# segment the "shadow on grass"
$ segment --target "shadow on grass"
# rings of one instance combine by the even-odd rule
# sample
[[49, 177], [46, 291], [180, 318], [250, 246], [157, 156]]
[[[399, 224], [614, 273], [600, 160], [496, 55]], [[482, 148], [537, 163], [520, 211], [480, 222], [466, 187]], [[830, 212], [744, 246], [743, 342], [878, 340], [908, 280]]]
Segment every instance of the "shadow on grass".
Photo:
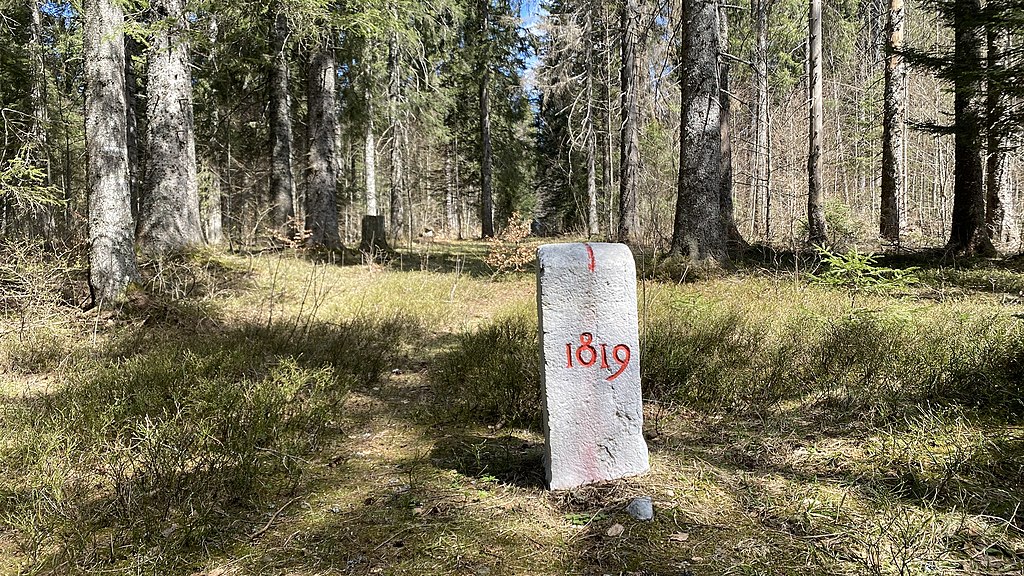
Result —
[[[395, 247], [391, 253], [374, 258], [369, 254], [353, 248], [346, 248], [339, 250], [305, 250], [281, 249], [281, 253], [293, 253], [298, 257], [314, 263], [341, 266], [384, 266], [393, 270], [405, 272], [429, 272], [451, 274], [460, 274], [475, 278], [496, 279], [495, 270], [485, 261], [491, 246], [490, 242], [482, 240], [469, 240], [455, 241], [437, 240], [432, 242], [416, 242], [412, 244]], [[266, 252], [238, 252], [243, 255], [262, 254]], [[532, 273], [533, 266], [529, 265], [525, 269]]]
[[482, 481], [492, 480], [527, 489], [544, 489], [543, 444], [532, 441], [510, 434], [497, 437], [488, 437], [466, 433], [457, 435], [447, 435], [438, 440], [430, 456], [431, 461], [437, 468], [457, 470], [462, 475]]
[[73, 371], [55, 392], [2, 401], [4, 412], [14, 411], [9, 439], [0, 449], [0, 468], [7, 483], [0, 508], [0, 525], [15, 530], [19, 547], [36, 572], [87, 573], [128, 563], [160, 573], [194, 565], [211, 548], [249, 536], [260, 510], [282, 498], [301, 493], [304, 474], [323, 447], [353, 424], [352, 416], [341, 412], [347, 390], [375, 385], [405, 345], [417, 337], [420, 328], [408, 318], [357, 319], [336, 323], [259, 324], [225, 325], [203, 308], [180, 305], [172, 310], [135, 310], [135, 322]]

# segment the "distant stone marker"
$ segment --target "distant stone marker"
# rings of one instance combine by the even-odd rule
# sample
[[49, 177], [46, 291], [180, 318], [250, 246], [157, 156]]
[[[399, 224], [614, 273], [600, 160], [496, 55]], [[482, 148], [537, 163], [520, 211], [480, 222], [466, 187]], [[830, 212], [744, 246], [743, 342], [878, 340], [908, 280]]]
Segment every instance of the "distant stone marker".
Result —
[[538, 249], [538, 287], [539, 333], [542, 367], [542, 396], [546, 442], [545, 465], [548, 486], [555, 490], [640, 474], [649, 470], [648, 448], [642, 434], [642, 401], [640, 376], [635, 262], [629, 249], [623, 244], [588, 243], [543, 245]]

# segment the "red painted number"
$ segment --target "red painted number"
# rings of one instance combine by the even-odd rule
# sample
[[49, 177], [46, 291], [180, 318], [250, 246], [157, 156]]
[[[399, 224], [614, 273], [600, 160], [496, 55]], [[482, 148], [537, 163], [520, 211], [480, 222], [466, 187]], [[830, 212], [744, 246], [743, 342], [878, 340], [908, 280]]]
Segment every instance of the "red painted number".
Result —
[[627, 368], [631, 360], [631, 350], [628, 345], [620, 344], [611, 347], [611, 355], [608, 351], [610, 344], [602, 343], [594, 344], [594, 337], [592, 333], [585, 332], [580, 335], [578, 346], [574, 349], [573, 343], [565, 344], [567, 368], [584, 367], [590, 367], [594, 365], [600, 360], [600, 369], [616, 370], [605, 379], [608, 381], [612, 381], [619, 377]]

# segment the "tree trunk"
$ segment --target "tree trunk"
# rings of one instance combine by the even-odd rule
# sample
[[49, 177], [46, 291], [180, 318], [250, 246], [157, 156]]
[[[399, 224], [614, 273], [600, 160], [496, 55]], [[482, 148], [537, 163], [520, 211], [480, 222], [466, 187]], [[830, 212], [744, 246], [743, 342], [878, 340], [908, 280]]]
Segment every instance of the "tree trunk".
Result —
[[42, 21], [37, 0], [29, 0], [29, 5], [31, 17], [31, 36], [30, 45], [32, 66], [31, 91], [32, 115], [30, 129], [30, 138], [31, 144], [35, 149], [33, 156], [38, 160], [38, 165], [46, 171], [47, 184], [51, 184], [51, 177], [47, 126], [48, 122], [47, 93], [47, 84], [42, 33]]
[[[1006, 96], [1003, 92], [1004, 88], [990, 77], [986, 94], [987, 140], [986, 201], [986, 223], [993, 241], [1000, 244], [1019, 243], [1019, 231], [1010, 183], [1009, 158], [1007, 152], [1008, 135], [1005, 127], [999, 125], [999, 120], [1007, 114]], [[1006, 64], [1006, 53], [1010, 48], [1009, 34], [1006, 30], [991, 26], [987, 32], [987, 68], [991, 73], [1004, 71]]]
[[308, 104], [308, 128], [307, 206], [306, 227], [309, 231], [308, 246], [336, 249], [341, 247], [338, 226], [336, 195], [337, 184], [336, 133], [337, 114], [336, 105], [336, 69], [333, 51], [330, 47], [321, 47], [314, 53], [309, 67], [307, 92]]
[[900, 233], [904, 223], [900, 207], [904, 200], [904, 131], [906, 72], [902, 57], [898, 53], [903, 47], [904, 15], [904, 0], [890, 0], [889, 5], [886, 35], [888, 39], [884, 77], [882, 163], [880, 233], [882, 237], [898, 246], [900, 241]]
[[606, 3], [601, 3], [603, 27], [603, 46], [605, 59], [603, 69], [604, 77], [602, 83], [602, 101], [604, 105], [604, 122], [602, 154], [602, 170], [603, 184], [607, 222], [607, 234], [609, 238], [613, 236], [614, 224], [614, 196], [615, 182], [612, 161], [614, 132], [612, 126], [613, 120], [614, 102], [611, 95], [611, 85], [613, 76], [612, 63], [612, 46], [610, 30], [611, 26], [610, 17], [605, 12]]
[[821, 176], [822, 168], [821, 151], [822, 111], [821, 18], [821, 0], [810, 0], [809, 16], [808, 69], [810, 100], [808, 172], [808, 240], [811, 245], [822, 246], [828, 244], [827, 228], [824, 211]]
[[138, 95], [141, 91], [140, 85], [133, 61], [133, 56], [141, 54], [142, 48], [140, 43], [132, 37], [125, 37], [125, 76], [127, 111], [127, 143], [129, 167], [129, 184], [131, 195], [131, 204], [133, 217], [137, 219], [141, 212], [143, 191], [143, 181], [144, 173], [143, 158], [140, 152], [140, 137], [139, 133], [140, 119], [145, 113], [144, 109], [138, 105]]
[[682, 5], [683, 37], [681, 72], [681, 96], [680, 157], [676, 208], [671, 253], [686, 256], [695, 262], [720, 261], [725, 257], [725, 237], [720, 206], [721, 184], [721, 136], [719, 96], [720, 92], [718, 64], [719, 40], [717, 0], [684, 0]]
[[375, 130], [373, 116], [372, 93], [368, 88], [365, 92], [367, 114], [364, 136], [364, 180], [366, 207], [366, 215], [376, 216], [379, 214], [378, 199], [376, 188], [376, 151]]
[[[718, 56], [719, 74], [720, 132], [721, 137], [720, 188], [719, 207], [726, 240], [729, 247], [742, 250], [749, 246], [740, 233], [735, 221], [734, 206], [733, 176], [731, 134], [730, 64], [726, 58]], [[720, 54], [728, 51], [728, 20], [725, 8], [720, 2], [718, 7], [719, 25], [719, 45]]]
[[[52, 185], [52, 177], [50, 151], [48, 134], [47, 82], [44, 55], [41, 14], [36, 0], [29, 0], [31, 20], [31, 32], [30, 45], [32, 70], [31, 77], [31, 95], [32, 115], [29, 130], [29, 145], [31, 149], [31, 162], [44, 172], [46, 185]], [[43, 205], [34, 208], [37, 224], [37, 230], [46, 241], [53, 241], [57, 235], [54, 213], [55, 208]]]
[[397, 244], [402, 235], [404, 220], [402, 185], [401, 128], [399, 120], [399, 112], [398, 108], [400, 96], [399, 57], [397, 33], [391, 32], [389, 40], [389, 118], [391, 138], [390, 163], [390, 228], [391, 236]]
[[585, 41], [586, 81], [586, 107], [585, 124], [587, 175], [587, 193], [588, 211], [587, 224], [588, 236], [592, 238], [599, 234], [599, 222], [596, 171], [597, 138], [594, 120], [595, 109], [594, 102], [594, 80], [593, 41], [595, 25], [594, 18], [594, 12], [595, 8], [591, 5], [588, 9]]
[[768, 223], [771, 181], [770, 134], [770, 90], [768, 70], [769, 50], [769, 18], [772, 0], [752, 0], [751, 5], [755, 39], [755, 47], [753, 59], [753, 84], [754, 88], [752, 121], [754, 134], [752, 157], [751, 184], [751, 223], [752, 232], [755, 236], [763, 234], [766, 241], [770, 236], [770, 227]]
[[454, 180], [455, 200], [457, 203], [456, 209], [457, 223], [457, 240], [464, 240], [464, 226], [466, 218], [466, 211], [465, 196], [462, 191], [460, 175], [460, 157], [458, 137], [454, 137]]
[[192, 87], [188, 38], [188, 25], [183, 0], [152, 0], [150, 9], [161, 22], [150, 41], [147, 92], [147, 163], [144, 195], [137, 235], [140, 248], [150, 253], [161, 254], [203, 244], [197, 178], [192, 106]]
[[289, 24], [280, 2], [273, 4], [277, 14], [272, 14], [271, 46], [270, 101], [271, 172], [270, 183], [270, 194], [272, 201], [272, 223], [279, 236], [285, 239], [292, 239], [296, 233], [294, 201], [295, 193], [295, 183], [293, 167], [293, 139], [289, 85], [290, 70], [286, 47], [287, 38], [289, 34]]
[[[482, 148], [481, 171], [481, 213], [482, 235], [485, 239], [494, 236], [492, 175], [493, 167], [490, 116], [490, 63], [488, 57], [484, 56], [479, 84], [479, 112]], [[491, 42], [489, 35], [489, 0], [481, 0], [482, 42], [486, 45]]]
[[621, 68], [620, 73], [621, 95], [621, 111], [619, 185], [619, 216], [617, 236], [619, 242], [634, 243], [638, 240], [639, 226], [637, 204], [637, 185], [639, 165], [639, 118], [637, 70], [636, 58], [637, 52], [637, 25], [638, 11], [635, 0], [623, 0], [620, 9], [621, 43]]
[[[980, 117], [980, 88], [976, 79], [959, 73], [954, 80], [954, 191], [951, 232], [946, 248], [949, 253], [956, 255], [994, 255], [995, 251], [985, 224], [985, 195], [983, 173], [981, 124]], [[982, 68], [981, 49], [983, 41], [977, 28], [971, 19], [981, 11], [980, 0], [955, 0], [954, 45], [954, 65], [960, 70], [978, 70]]]
[[224, 240], [222, 222], [222, 195], [221, 184], [219, 175], [214, 167], [211, 159], [204, 159], [202, 162], [203, 168], [200, 174], [201, 190], [201, 209], [204, 237], [207, 243], [213, 245], [221, 244]]
[[385, 259], [390, 255], [391, 250], [387, 242], [385, 227], [385, 220], [384, 216], [365, 215], [362, 219], [361, 224], [361, 236], [360, 251], [367, 255], [372, 260], [377, 261]]
[[445, 147], [445, 159], [444, 164], [446, 189], [445, 200], [445, 219], [447, 226], [447, 237], [451, 238], [458, 235], [457, 191], [455, 181], [453, 150], [453, 143], [448, 143]]
[[123, 30], [124, 20], [122, 9], [116, 0], [84, 0], [84, 49], [86, 92], [85, 120], [89, 201], [89, 256], [90, 262], [89, 283], [93, 306], [122, 302], [125, 298], [128, 285], [139, 278], [133, 244], [133, 227], [128, 180], [128, 157], [126, 139], [127, 110], [124, 81], [125, 57]]

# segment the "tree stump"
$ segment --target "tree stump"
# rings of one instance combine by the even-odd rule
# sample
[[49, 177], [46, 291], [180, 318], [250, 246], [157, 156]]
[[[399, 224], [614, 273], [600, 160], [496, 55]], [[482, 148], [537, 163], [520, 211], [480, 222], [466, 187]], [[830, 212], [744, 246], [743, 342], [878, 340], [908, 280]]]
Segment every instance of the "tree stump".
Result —
[[387, 258], [393, 253], [387, 242], [387, 238], [385, 230], [385, 218], [381, 216], [364, 215], [362, 219], [361, 226], [361, 241], [359, 250], [364, 253], [369, 255], [373, 260], [383, 260]]

